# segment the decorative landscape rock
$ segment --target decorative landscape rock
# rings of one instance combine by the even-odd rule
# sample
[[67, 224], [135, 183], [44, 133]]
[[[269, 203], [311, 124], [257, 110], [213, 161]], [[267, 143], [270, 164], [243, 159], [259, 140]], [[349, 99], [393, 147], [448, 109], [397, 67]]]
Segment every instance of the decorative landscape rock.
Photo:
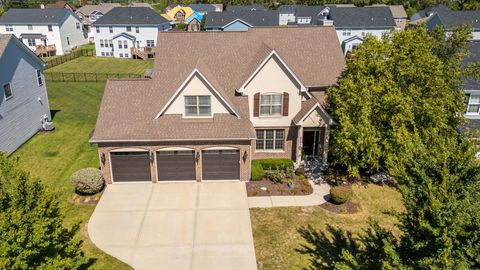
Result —
[[78, 193], [90, 195], [95, 194], [101, 191], [104, 185], [104, 180], [102, 172], [96, 168], [86, 168], [76, 171], [71, 177], [71, 181], [75, 188]]
[[375, 174], [371, 176], [370, 175], [370, 179], [373, 183], [378, 184], [389, 184], [393, 182], [393, 178], [385, 172], [380, 172]]

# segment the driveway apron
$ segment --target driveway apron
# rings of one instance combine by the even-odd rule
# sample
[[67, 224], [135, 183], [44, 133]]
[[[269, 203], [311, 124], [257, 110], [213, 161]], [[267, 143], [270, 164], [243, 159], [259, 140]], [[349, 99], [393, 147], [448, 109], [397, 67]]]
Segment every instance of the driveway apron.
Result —
[[240, 182], [213, 182], [203, 183], [189, 182], [187, 183], [127, 184], [108, 185], [88, 223], [89, 237], [100, 249], [137, 269], [243, 269], [257, 269], [245, 184]]

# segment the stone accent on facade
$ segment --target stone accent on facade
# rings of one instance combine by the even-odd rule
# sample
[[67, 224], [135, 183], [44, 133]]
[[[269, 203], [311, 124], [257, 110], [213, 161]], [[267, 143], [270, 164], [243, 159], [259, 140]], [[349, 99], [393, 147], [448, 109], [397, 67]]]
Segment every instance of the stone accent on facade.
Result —
[[[252, 142], [249, 140], [247, 141], [219, 141], [185, 142], [173, 142], [141, 143], [99, 143], [98, 147], [101, 169], [107, 184], [112, 184], [112, 177], [110, 164], [110, 151], [122, 149], [128, 150], [133, 149], [144, 150], [155, 156], [155, 160], [151, 164], [151, 174], [153, 183], [157, 183], [157, 174], [156, 157], [155, 152], [163, 148], [172, 147], [179, 147], [192, 149], [197, 153], [201, 153], [202, 150], [207, 150], [208, 148], [231, 147], [239, 149], [240, 153], [240, 181], [249, 181], [251, 173], [251, 159], [253, 151], [251, 151]], [[198, 182], [202, 181], [202, 155], [200, 154], [200, 159], [195, 163], [196, 179]], [[105, 163], [102, 162], [102, 155], [105, 155]]]

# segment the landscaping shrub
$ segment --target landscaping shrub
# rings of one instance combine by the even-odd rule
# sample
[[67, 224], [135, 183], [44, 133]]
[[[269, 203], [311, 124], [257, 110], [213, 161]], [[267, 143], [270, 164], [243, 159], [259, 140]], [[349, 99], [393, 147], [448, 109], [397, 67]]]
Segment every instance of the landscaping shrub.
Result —
[[89, 194], [89, 195], [97, 193], [101, 191], [104, 185], [104, 180], [102, 172], [96, 168], [86, 168], [76, 171], [71, 177], [71, 181], [75, 188], [77, 192], [84, 194]]
[[304, 168], [298, 168], [295, 170], [295, 174], [299, 176], [304, 175], [305, 173], [305, 172]]
[[264, 170], [287, 170], [287, 168], [293, 168], [294, 165], [292, 160], [288, 159], [262, 159], [258, 160], [254, 161], [257, 162], [261, 165]]
[[274, 183], [283, 183], [283, 178], [282, 174], [278, 171], [267, 171], [266, 173], [266, 177]]
[[251, 179], [254, 180], [261, 180], [264, 178], [265, 174], [265, 172], [261, 164], [255, 160], [253, 160], [251, 166]]
[[353, 194], [353, 192], [350, 187], [342, 186], [333, 186], [330, 190], [330, 194], [332, 203], [337, 204], [342, 204], [348, 201], [352, 198]]

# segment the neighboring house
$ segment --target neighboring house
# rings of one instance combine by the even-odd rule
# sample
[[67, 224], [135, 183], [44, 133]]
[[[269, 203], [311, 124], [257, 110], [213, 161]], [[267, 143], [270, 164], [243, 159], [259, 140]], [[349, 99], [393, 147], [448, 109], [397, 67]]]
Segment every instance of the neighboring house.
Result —
[[149, 3], [139, 2], [134, 2], [132, 3], [128, 6], [133, 7], [145, 7], [153, 9], [153, 8]]
[[203, 15], [207, 14], [210, 12], [222, 12], [223, 10], [223, 4], [191, 4], [187, 6], [191, 8], [195, 11]]
[[289, 23], [289, 25], [296, 25], [300, 26], [311, 25], [324, 25], [322, 26], [334, 25], [336, 29], [339, 42], [345, 55], [360, 45], [366, 35], [372, 35], [380, 39], [383, 34], [387, 33], [397, 27], [390, 8], [386, 6], [374, 7], [328, 6], [298, 6], [296, 10], [296, 19], [295, 23]]
[[[468, 124], [462, 128], [467, 129], [472, 131], [476, 130], [480, 130], [480, 81], [472, 78], [467, 78], [464, 84], [465, 93], [467, 94], [468, 98], [468, 103], [467, 110], [465, 116], [468, 120]], [[480, 63], [480, 41], [471, 41], [468, 45], [470, 55], [464, 60], [463, 64], [466, 65], [474, 63]]]
[[279, 18], [279, 25], [286, 25], [290, 23], [294, 23], [296, 20], [296, 10], [299, 5], [283, 5], [279, 7], [278, 6]]
[[144, 7], [116, 7], [93, 23], [93, 27], [96, 55], [100, 56], [122, 58], [139, 58], [144, 59], [154, 57], [155, 52], [153, 49], [156, 45], [157, 36], [159, 31], [167, 31], [169, 28], [169, 22], [159, 14], [152, 9]]
[[333, 27], [273, 28], [254, 28], [246, 32], [223, 33], [199, 32], [195, 34], [187, 33], [159, 33], [157, 52], [167, 52], [156, 60], [152, 79], [134, 80], [109, 80], [106, 84], [95, 130], [89, 142], [98, 144], [101, 167], [107, 183], [126, 182], [154, 182], [172, 180], [234, 180], [249, 181], [251, 172], [251, 160], [267, 158], [289, 158], [300, 164], [307, 157], [312, 156], [323, 160], [327, 159], [330, 126], [333, 122], [322, 105], [325, 100], [325, 88], [335, 85], [345, 66], [345, 62]]
[[187, 18], [184, 22], [186, 26], [186, 30], [189, 31], [200, 31], [201, 29], [201, 24], [202, 20], [205, 15], [201, 13], [195, 11], [191, 16]]
[[87, 43], [87, 34], [80, 19], [70, 9], [9, 9], [0, 19], [0, 34], [13, 34], [38, 55], [43, 56], [62, 55], [70, 51], [76, 47]]
[[226, 11], [231, 12], [237, 12], [254, 11], [265, 11], [267, 10], [263, 5], [259, 4], [253, 4], [251, 5], [229, 5], [226, 7]]
[[0, 37], [0, 136], [0, 151], [10, 154], [18, 148], [40, 130], [49, 129], [53, 128], [46, 89], [43, 72], [45, 63], [13, 35], [9, 34], [1, 34]]
[[64, 1], [58, 1], [54, 3], [49, 3], [44, 6], [45, 8], [50, 9], [56, 9], [60, 8], [69, 9], [75, 12], [76, 8], [72, 5]]
[[162, 14], [161, 15], [173, 25], [179, 24], [180, 23], [184, 23], [186, 19], [193, 15], [194, 11], [192, 8], [178, 5], [170, 9], [166, 13]]
[[205, 26], [206, 31], [246, 31], [253, 27], [278, 26], [279, 22], [279, 15], [278, 10], [268, 10], [266, 11], [260, 10], [256, 11], [244, 11], [230, 12], [228, 11], [212, 13], [208, 14], [206, 19]]
[[98, 5], [86, 5], [80, 8], [75, 12], [83, 22], [84, 25], [88, 33], [88, 37], [90, 42], [94, 42], [94, 34], [91, 29], [92, 23], [93, 23], [111, 10], [115, 7], [121, 7], [121, 5], [117, 3], [102, 3]]
[[392, 15], [399, 30], [404, 30], [406, 26], [408, 18], [408, 16], [403, 6], [401, 5], [389, 5], [379, 4], [375, 4], [370, 7], [389, 7], [392, 13]]
[[445, 27], [447, 32], [452, 30], [452, 29], [463, 25], [467, 25], [472, 27], [472, 40], [480, 40], [480, 10], [476, 10], [454, 11], [443, 5], [437, 5], [418, 12], [411, 16], [411, 24], [416, 25], [423, 23], [426, 23], [428, 30], [433, 30], [437, 26], [441, 25]]

